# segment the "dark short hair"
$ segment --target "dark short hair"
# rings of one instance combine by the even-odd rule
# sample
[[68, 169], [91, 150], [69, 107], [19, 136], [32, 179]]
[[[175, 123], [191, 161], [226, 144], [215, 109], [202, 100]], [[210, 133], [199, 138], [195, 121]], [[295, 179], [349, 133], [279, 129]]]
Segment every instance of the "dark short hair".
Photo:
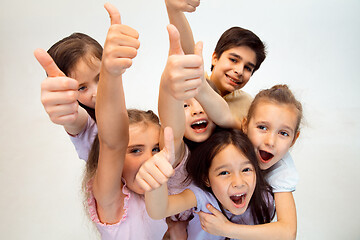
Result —
[[[218, 60], [225, 51], [235, 47], [243, 46], [247, 46], [255, 52], [256, 56], [256, 63], [254, 68], [253, 73], [258, 69], [264, 60], [266, 56], [266, 49], [265, 44], [261, 41], [259, 37], [251, 31], [240, 27], [232, 27], [223, 33], [218, 41], [214, 51]], [[212, 71], [214, 66], [212, 64], [211, 71]]]

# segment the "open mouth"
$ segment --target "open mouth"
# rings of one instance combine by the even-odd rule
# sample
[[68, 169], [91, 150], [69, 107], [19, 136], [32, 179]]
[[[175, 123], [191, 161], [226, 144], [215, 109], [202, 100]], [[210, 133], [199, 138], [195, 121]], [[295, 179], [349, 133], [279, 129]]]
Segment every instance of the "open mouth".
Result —
[[237, 79], [235, 79], [226, 74], [224, 75], [232, 82], [237, 85], [243, 84], [241, 83], [243, 82]]
[[230, 196], [230, 198], [234, 203], [236, 207], [240, 207], [245, 204], [245, 199], [246, 195], [244, 192], [243, 194], [239, 194]]
[[196, 132], [205, 131], [207, 127], [208, 123], [208, 121], [204, 120], [198, 120], [191, 124], [191, 128], [195, 130]]
[[273, 154], [262, 150], [259, 150], [260, 156], [263, 162], [267, 162], [271, 160], [274, 156]]

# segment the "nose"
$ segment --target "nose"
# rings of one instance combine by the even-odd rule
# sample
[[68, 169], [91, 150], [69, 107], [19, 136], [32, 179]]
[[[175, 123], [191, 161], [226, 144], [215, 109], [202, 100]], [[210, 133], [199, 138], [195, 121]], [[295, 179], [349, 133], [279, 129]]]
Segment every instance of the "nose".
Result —
[[268, 133], [267, 136], [266, 134], [265, 143], [267, 146], [274, 147], [276, 141], [276, 137], [273, 133]]
[[196, 102], [197, 103], [193, 103], [192, 106], [191, 111], [191, 115], [194, 116], [202, 114], [204, 114], [204, 111], [200, 104]]
[[244, 66], [242, 64], [239, 64], [235, 65], [233, 69], [235, 73], [236, 74], [242, 76], [243, 72], [243, 70]]
[[232, 180], [232, 187], [235, 188], [240, 188], [244, 185], [243, 176], [242, 178], [241, 174], [234, 174]]

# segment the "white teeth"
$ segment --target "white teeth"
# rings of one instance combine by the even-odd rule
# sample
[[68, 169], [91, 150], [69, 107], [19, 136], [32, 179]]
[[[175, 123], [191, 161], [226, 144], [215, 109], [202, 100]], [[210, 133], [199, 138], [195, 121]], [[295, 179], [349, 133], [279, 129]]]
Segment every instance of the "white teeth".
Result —
[[194, 124], [205, 124], [208, 122], [205, 120], [200, 120], [193, 123]]
[[240, 197], [246, 194], [243, 194], [245, 193], [242, 194], [232, 195], [236, 197]]
[[227, 77], [233, 82], [237, 84], [240, 84], [241, 82], [241, 81], [234, 79], [229, 76]]

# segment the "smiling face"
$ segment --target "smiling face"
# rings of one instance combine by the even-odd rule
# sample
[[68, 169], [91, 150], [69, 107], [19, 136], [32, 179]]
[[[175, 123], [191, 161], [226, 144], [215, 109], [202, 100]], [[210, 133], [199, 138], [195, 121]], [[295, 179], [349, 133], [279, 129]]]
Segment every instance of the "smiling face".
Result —
[[229, 49], [223, 52], [219, 58], [214, 52], [212, 59], [212, 65], [214, 66], [212, 72], [210, 79], [216, 86], [220, 92], [222, 96], [232, 92], [245, 86], [249, 80], [253, 72], [254, 68], [256, 64], [256, 53], [250, 48], [246, 46], [238, 46]]
[[78, 81], [79, 85], [79, 95], [78, 100], [83, 104], [89, 107], [94, 109], [96, 101], [97, 89], [99, 78], [101, 61], [95, 57], [91, 57], [89, 61], [85, 58], [81, 58], [76, 64], [73, 69], [75, 69], [69, 73], [69, 77], [73, 78]]
[[215, 196], [225, 209], [236, 215], [240, 215], [244, 213], [247, 208], [254, 191], [256, 183], [256, 173], [254, 167], [241, 151], [233, 145], [228, 145], [213, 158], [208, 174], [209, 184]]
[[215, 125], [208, 117], [201, 106], [198, 101], [193, 98], [188, 100], [184, 101], [184, 108], [186, 121], [185, 125], [185, 131], [184, 136], [188, 139], [194, 142], [202, 142], [209, 138], [209, 137], [215, 129]]
[[137, 173], [142, 163], [160, 151], [159, 146], [160, 126], [149, 122], [146, 126], [144, 123], [136, 123], [129, 126], [129, 142], [125, 158], [124, 166], [123, 171], [123, 176], [129, 189], [139, 194], [144, 194], [144, 192], [135, 179]]
[[264, 170], [269, 168], [279, 161], [288, 151], [290, 147], [294, 144], [300, 133], [295, 131], [298, 119], [298, 112], [291, 104], [280, 104], [269, 101], [263, 100], [258, 103], [249, 121], [245, 126], [244, 131], [248, 136], [252, 143], [253, 143], [258, 160], [260, 168]]

